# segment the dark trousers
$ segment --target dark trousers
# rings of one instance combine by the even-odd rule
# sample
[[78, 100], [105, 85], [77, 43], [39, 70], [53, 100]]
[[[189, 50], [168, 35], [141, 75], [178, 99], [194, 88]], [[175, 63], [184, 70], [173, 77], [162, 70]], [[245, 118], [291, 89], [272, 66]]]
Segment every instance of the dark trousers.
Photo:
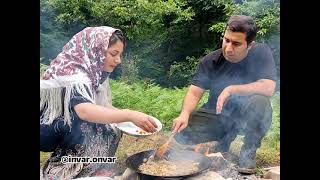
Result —
[[269, 98], [260, 95], [242, 96], [238, 96], [232, 95], [224, 106], [221, 115], [216, 115], [214, 109], [207, 109], [201, 108], [191, 114], [189, 121], [188, 127], [180, 133], [176, 135], [176, 139], [179, 143], [186, 144], [197, 144], [212, 141], [218, 141], [222, 143], [229, 144], [235, 139], [238, 134], [244, 134], [244, 146], [259, 148], [260, 147], [262, 139], [266, 134], [271, 125], [272, 119], [272, 110]]
[[272, 109], [270, 99], [264, 96], [258, 95], [252, 95], [250, 96], [231, 96], [229, 100], [225, 105], [222, 111], [221, 121], [224, 125], [226, 133], [220, 141], [227, 144], [234, 140], [238, 134], [244, 134], [244, 146], [259, 148], [262, 140], [271, 126], [272, 120]]

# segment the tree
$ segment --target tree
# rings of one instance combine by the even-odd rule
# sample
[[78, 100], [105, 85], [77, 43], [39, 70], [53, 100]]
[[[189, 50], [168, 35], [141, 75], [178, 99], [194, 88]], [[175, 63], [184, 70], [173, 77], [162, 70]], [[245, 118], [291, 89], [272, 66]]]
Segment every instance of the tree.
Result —
[[[126, 35], [128, 42], [124, 57], [124, 62], [130, 64], [124, 65], [113, 74], [134, 77], [145, 78], [163, 86], [183, 86], [187, 85], [194, 70], [193, 64], [197, 64], [200, 59], [209, 52], [218, 48], [221, 44], [221, 40], [226, 21], [233, 14], [244, 14], [252, 16], [256, 20], [260, 30], [257, 37], [259, 41], [263, 41], [271, 45], [275, 53], [275, 57], [278, 66], [279, 58], [279, 19], [280, 5], [279, 1], [269, 0], [248, 1], [218, 0], [94, 0], [40, 0], [47, 3], [44, 13], [50, 14], [49, 18], [42, 20], [44, 21], [48, 20], [46, 28], [41, 27], [41, 45], [50, 44], [48, 40], [59, 39], [58, 35], [65, 35], [65, 37], [70, 37], [86, 26], [109, 26], [120, 28]], [[63, 47], [60, 42], [59, 47]]]

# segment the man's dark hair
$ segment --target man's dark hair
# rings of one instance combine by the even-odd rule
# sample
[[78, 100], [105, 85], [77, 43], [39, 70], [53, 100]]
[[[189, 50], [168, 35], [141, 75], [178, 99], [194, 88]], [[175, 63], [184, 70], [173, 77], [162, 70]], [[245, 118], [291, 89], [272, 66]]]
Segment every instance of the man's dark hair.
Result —
[[119, 40], [124, 44], [124, 48], [126, 45], [126, 40], [124, 34], [123, 35], [122, 31], [118, 30], [116, 30], [112, 35], [110, 38], [109, 47], [113, 45], [114, 44]]
[[255, 21], [249, 16], [239, 15], [234, 15], [230, 17], [227, 23], [225, 30], [229, 30], [233, 32], [239, 32], [246, 33], [246, 38], [247, 44], [249, 44], [255, 39], [257, 31], [258, 31]]

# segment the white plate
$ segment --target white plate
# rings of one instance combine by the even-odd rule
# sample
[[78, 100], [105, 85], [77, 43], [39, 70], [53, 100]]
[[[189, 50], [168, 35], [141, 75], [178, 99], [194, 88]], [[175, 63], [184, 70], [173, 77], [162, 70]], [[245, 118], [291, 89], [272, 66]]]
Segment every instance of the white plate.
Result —
[[157, 131], [153, 133], [150, 133], [145, 131], [131, 122], [125, 122], [116, 124], [115, 126], [125, 133], [130, 135], [137, 136], [146, 136], [151, 135], [158, 132], [162, 129], [162, 124], [157, 118], [150, 116], [155, 122], [156, 123], [158, 127], [157, 126]]

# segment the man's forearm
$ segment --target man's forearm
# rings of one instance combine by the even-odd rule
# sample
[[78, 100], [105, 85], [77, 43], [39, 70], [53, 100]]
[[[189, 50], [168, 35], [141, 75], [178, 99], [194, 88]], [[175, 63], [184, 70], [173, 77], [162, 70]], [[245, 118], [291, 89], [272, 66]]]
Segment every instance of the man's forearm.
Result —
[[[194, 86], [191, 86], [186, 95], [184, 99], [182, 110], [180, 114], [180, 116], [182, 116], [189, 117], [192, 111], [193, 112], [196, 108], [198, 103], [202, 96], [203, 92], [203, 90], [196, 89], [196, 91]], [[198, 88], [197, 86], [196, 88]]]
[[227, 87], [229, 92], [232, 94], [235, 94], [241, 96], [245, 96], [255, 94], [263, 95], [264, 96], [271, 97], [274, 93], [276, 84], [274, 81], [265, 79], [263, 79], [252, 83], [240, 85], [232, 85], [228, 87]]

